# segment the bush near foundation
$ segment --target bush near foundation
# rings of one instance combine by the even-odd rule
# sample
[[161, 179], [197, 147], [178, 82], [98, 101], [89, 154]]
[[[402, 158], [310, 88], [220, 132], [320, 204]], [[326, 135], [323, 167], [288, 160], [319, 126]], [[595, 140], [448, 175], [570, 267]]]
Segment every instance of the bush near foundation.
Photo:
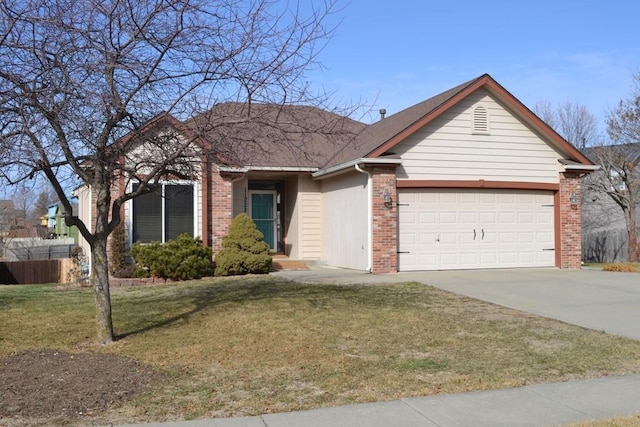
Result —
[[240, 214], [233, 221], [230, 227], [229, 232], [223, 239], [222, 247], [221, 251], [216, 254], [215, 261], [215, 275], [225, 276], [249, 274], [267, 274], [271, 269], [272, 263], [272, 259], [269, 253], [270, 247], [264, 240], [263, 234], [259, 231], [251, 218], [245, 214]]
[[632, 263], [614, 263], [610, 264], [605, 264], [603, 267], [603, 271], [624, 272], [636, 272], [640, 271], [640, 265], [635, 265]]
[[204, 247], [200, 238], [194, 238], [186, 234], [182, 234], [177, 239], [169, 241], [163, 244], [155, 242], [150, 244], [143, 244], [136, 242], [131, 249], [130, 253], [138, 268], [136, 273], [137, 277], [155, 277], [168, 278], [174, 280], [185, 280], [196, 279], [211, 275], [212, 269], [211, 257], [212, 253], [210, 248]]
[[109, 241], [111, 252], [109, 256], [109, 270], [110, 274], [116, 277], [122, 277], [122, 276], [127, 268], [126, 257], [126, 252], [125, 237], [126, 239], [124, 224], [120, 223], [114, 230]]

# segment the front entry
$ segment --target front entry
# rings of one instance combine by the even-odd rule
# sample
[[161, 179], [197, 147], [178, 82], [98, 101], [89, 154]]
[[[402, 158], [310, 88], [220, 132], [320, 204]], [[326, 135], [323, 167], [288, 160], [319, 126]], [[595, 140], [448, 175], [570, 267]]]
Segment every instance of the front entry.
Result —
[[276, 200], [277, 192], [273, 190], [250, 190], [250, 202], [249, 207], [250, 215], [257, 227], [264, 235], [264, 241], [268, 243], [272, 251], [277, 251], [276, 243], [277, 229]]

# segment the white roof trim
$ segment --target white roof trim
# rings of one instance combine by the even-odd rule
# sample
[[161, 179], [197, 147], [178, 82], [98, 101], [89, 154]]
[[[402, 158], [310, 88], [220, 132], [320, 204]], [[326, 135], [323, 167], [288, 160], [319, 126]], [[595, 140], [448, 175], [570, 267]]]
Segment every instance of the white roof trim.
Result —
[[247, 166], [237, 167], [223, 166], [219, 166], [219, 170], [223, 172], [228, 172], [245, 173], [251, 171], [266, 171], [289, 172], [314, 172], [319, 169], [316, 167], [290, 167], [268, 166]]
[[577, 170], [578, 171], [591, 171], [589, 172], [597, 171], [601, 169], [600, 165], [595, 165], [573, 164], [566, 164], [562, 166], [564, 166], [564, 170], [567, 171]]
[[402, 159], [394, 158], [360, 158], [325, 169], [319, 170], [312, 174], [312, 178], [325, 178], [329, 176], [338, 174], [346, 172], [350, 169], [356, 165], [377, 164], [394, 164], [398, 165], [402, 164]]

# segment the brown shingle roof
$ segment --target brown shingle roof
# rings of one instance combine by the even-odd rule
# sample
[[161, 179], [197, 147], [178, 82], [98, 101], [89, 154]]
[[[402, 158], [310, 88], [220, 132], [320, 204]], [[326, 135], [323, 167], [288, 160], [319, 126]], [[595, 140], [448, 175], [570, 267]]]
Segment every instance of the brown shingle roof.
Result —
[[185, 129], [204, 140], [216, 162], [232, 166], [330, 168], [361, 158], [383, 156], [398, 143], [480, 87], [484, 87], [503, 100], [524, 121], [540, 130], [557, 147], [566, 153], [567, 157], [584, 164], [592, 164], [587, 158], [535, 115], [531, 111], [486, 73], [370, 125], [365, 124], [336, 113], [309, 106], [233, 103], [223, 103], [180, 124]]
[[268, 104], [223, 103], [188, 120], [187, 125], [210, 142], [212, 151], [229, 165], [234, 166], [289, 167], [319, 167], [332, 157], [344, 146], [353, 141], [366, 125], [346, 117], [314, 107], [306, 106], [283, 106]]

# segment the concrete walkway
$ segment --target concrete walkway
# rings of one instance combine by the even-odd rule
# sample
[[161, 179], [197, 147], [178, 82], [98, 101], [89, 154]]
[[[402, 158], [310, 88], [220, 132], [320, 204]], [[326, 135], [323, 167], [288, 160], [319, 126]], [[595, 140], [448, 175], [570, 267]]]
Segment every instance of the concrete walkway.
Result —
[[597, 270], [517, 269], [439, 271], [401, 273], [390, 275], [373, 275], [357, 271], [323, 268], [317, 268], [309, 271], [284, 271], [275, 274], [281, 277], [313, 283], [376, 283], [414, 281], [427, 284], [452, 292], [592, 329], [640, 340], [640, 273], [605, 272]]
[[640, 415], [640, 400], [637, 395], [640, 388], [640, 376], [613, 377], [549, 384], [542, 384], [512, 389], [405, 399], [393, 401], [354, 405], [260, 416], [147, 424], [156, 427], [363, 427], [440, 427], [559, 426], [576, 422], [624, 416]]
[[[470, 426], [480, 427], [499, 426], [559, 426], [582, 421], [604, 419], [621, 416], [640, 416], [640, 375], [634, 375], [535, 385], [511, 389], [425, 397], [260, 416], [150, 424], [148, 426], [177, 427], [308, 427], [392, 426], [403, 427], [434, 426], [447, 427]], [[457, 271], [401, 273], [390, 275], [375, 275], [339, 269], [317, 268], [307, 271], [281, 271], [274, 275], [308, 283], [381, 283], [415, 281], [431, 285], [446, 290], [585, 327], [633, 338], [640, 339], [640, 275], [631, 273], [610, 273], [592, 270], [523, 269], [515, 270]]]

